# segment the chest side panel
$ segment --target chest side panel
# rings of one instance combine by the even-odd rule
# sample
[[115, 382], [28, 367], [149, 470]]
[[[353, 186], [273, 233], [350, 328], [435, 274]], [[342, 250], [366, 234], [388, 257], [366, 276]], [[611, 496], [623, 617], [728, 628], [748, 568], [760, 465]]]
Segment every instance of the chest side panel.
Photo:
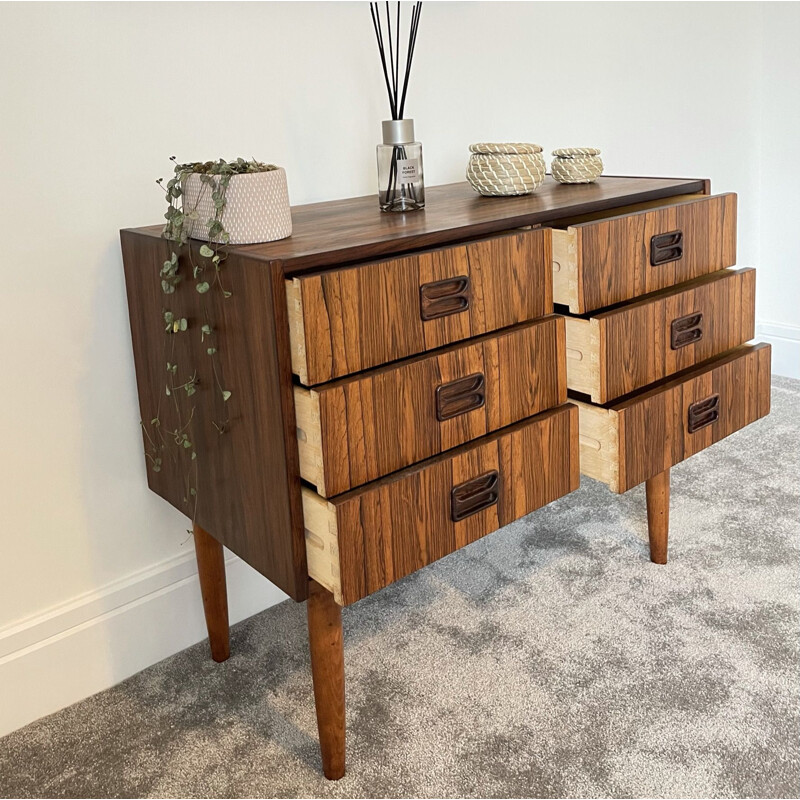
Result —
[[[226, 299], [216, 287], [206, 296], [208, 319], [213, 321], [214, 338], [200, 334], [206, 320], [200, 298], [188, 276], [188, 264], [181, 266], [186, 277], [175, 293], [166, 296], [161, 289], [159, 272], [170, 251], [168, 243], [122, 231], [122, 244], [144, 445], [151, 455], [163, 442], [161, 471], [154, 471], [151, 459], [146, 460], [149, 487], [185, 514], [295, 599], [306, 597], [307, 581], [291, 385], [285, 301], [275, 304], [276, 290], [284, 297], [283, 279], [278, 268], [268, 268], [232, 253], [225, 262], [221, 281], [231, 296]], [[192, 463], [170, 439], [171, 430], [190, 432], [198, 458]], [[196, 392], [190, 396], [181, 387], [166, 396], [167, 362], [177, 367], [170, 384], [179, 388], [195, 374]], [[188, 321], [186, 332], [165, 333], [164, 310]], [[208, 349], [211, 343], [217, 347], [216, 374]], [[232, 393], [226, 403], [222, 390]]]

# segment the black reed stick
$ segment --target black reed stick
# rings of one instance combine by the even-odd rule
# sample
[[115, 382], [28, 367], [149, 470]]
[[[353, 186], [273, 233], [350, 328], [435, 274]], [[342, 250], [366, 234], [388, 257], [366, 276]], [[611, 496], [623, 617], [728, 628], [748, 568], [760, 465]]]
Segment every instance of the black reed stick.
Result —
[[396, 16], [393, 30], [389, 0], [385, 0], [386, 34], [384, 37], [383, 21], [379, 2], [370, 2], [370, 11], [379, 51], [391, 112], [393, 119], [402, 119], [420, 19], [422, 2], [413, 2], [408, 31], [408, 39], [404, 69], [401, 76], [401, 12], [399, 0], [396, 4]]
[[385, 51], [378, 4], [370, 2], [370, 7], [383, 69], [393, 119], [397, 118], [391, 87], [389, 81], [385, 55]]
[[416, 39], [422, 2], [417, 2], [412, 10], [411, 21], [409, 36], [409, 43], [407, 51], [406, 69], [401, 100], [398, 112], [401, 120], [404, 112], [405, 100], [407, 91]]

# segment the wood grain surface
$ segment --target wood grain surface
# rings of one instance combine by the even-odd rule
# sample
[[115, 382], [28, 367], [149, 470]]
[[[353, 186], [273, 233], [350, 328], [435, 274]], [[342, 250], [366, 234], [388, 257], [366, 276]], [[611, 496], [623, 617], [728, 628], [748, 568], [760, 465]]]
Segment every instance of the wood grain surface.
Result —
[[[258, 260], [281, 263], [289, 275], [440, 245], [520, 227], [547, 224], [566, 218], [623, 205], [681, 194], [705, 191], [706, 181], [699, 179], [600, 176], [596, 183], [570, 186], [558, 184], [548, 176], [544, 185], [532, 195], [500, 198], [481, 197], [465, 182], [426, 188], [426, 207], [424, 211], [407, 213], [384, 213], [378, 209], [377, 194], [292, 207], [293, 234], [290, 238], [275, 242], [231, 248]], [[161, 225], [137, 229], [143, 235], [159, 238]]]
[[[769, 413], [770, 401], [770, 346], [766, 344], [741, 346], [617, 402], [601, 406], [573, 400], [579, 409], [581, 472], [607, 484], [613, 491], [621, 493], [651, 478]], [[689, 407], [716, 394], [719, 395], [718, 419], [693, 433], [689, 432]]]
[[313, 686], [323, 772], [328, 780], [339, 780], [345, 773], [346, 738], [345, 701], [345, 679], [341, 609], [330, 592], [315, 582], [311, 580], [307, 608], [307, 614]]
[[[579, 487], [577, 408], [568, 404], [546, 412], [467, 445], [327, 502], [320, 500], [327, 508], [329, 517], [326, 524], [337, 532], [342, 604], [349, 604], [444, 556]], [[451, 520], [451, 490], [456, 486], [494, 470], [499, 472], [499, 497], [496, 503], [456, 523]]]
[[[605, 403], [701, 362], [752, 339], [755, 333], [755, 269], [723, 270], [592, 316], [590, 320], [567, 320], [567, 346], [571, 356], [568, 360], [568, 385], [570, 389], [588, 393], [595, 403]], [[675, 321], [700, 316], [693, 331], [701, 337], [673, 350], [672, 327]]]
[[[472, 242], [465, 245], [428, 251], [402, 258], [305, 276], [286, 283], [294, 368], [303, 384], [313, 385], [552, 313], [551, 251], [549, 230], [532, 230]], [[460, 278], [469, 280], [469, 307], [456, 313], [424, 321], [421, 314], [420, 289], [425, 284]]]
[[193, 527], [194, 541], [199, 580], [212, 659], [217, 662], [222, 662], [228, 659], [230, 655], [229, 619], [224, 552], [222, 544], [195, 523]]
[[[309, 394], [318, 411], [298, 418], [298, 432], [302, 477], [315, 484], [323, 497], [335, 495], [566, 402], [564, 318], [552, 316], [406, 361], [308, 390], [297, 386], [296, 395]], [[437, 388], [471, 376], [481, 376], [483, 405], [440, 421], [437, 417]], [[295, 404], [299, 411], [303, 406], [302, 399]]]
[[[599, 221], [583, 223], [574, 227], [578, 273], [578, 313], [588, 312], [659, 290], [736, 264], [737, 199], [735, 194], [725, 194], [685, 202], [667, 207]], [[680, 259], [656, 266], [651, 265], [650, 240], [654, 236], [673, 231], [681, 231], [683, 236], [683, 253]]]
[[[759, 344], [754, 346], [742, 346], [647, 391], [610, 407], [619, 418], [619, 491], [623, 492], [658, 474], [769, 413], [771, 345]], [[694, 433], [688, 433], [688, 415], [691, 404], [719, 393], [719, 419]]]
[[[297, 600], [305, 598], [308, 586], [286, 316], [284, 282], [280, 269], [230, 254], [225, 265], [226, 286], [233, 294], [225, 301], [216, 290], [208, 299], [219, 341], [219, 371], [224, 387], [232, 393], [228, 403], [231, 420], [230, 429], [221, 435], [213, 425], [225, 416], [220, 393], [216, 390], [206, 343], [201, 341], [200, 327], [206, 320], [201, 317], [200, 295], [190, 287], [167, 297], [162, 293], [158, 277], [161, 266], [169, 254], [168, 242], [123, 231], [121, 235], [141, 418], [146, 426], [159, 415], [164, 432], [176, 427], [175, 409], [164, 395], [167, 360], [179, 366], [175, 384], [188, 380], [192, 370], [197, 370], [198, 386], [191, 403], [182, 400], [185, 413], [192, 404], [196, 410], [192, 428], [197, 454], [197, 524]], [[169, 444], [160, 473], [147, 468], [149, 487], [191, 518], [194, 502], [187, 494], [185, 459], [174, 459], [175, 447]], [[190, 328], [182, 334], [165, 334], [162, 313], [167, 306], [179, 317], [186, 317]]]
[[666, 470], [646, 480], [646, 501], [648, 525], [648, 534], [651, 562], [658, 564], [667, 564], [669, 529], [670, 487], [670, 470]]

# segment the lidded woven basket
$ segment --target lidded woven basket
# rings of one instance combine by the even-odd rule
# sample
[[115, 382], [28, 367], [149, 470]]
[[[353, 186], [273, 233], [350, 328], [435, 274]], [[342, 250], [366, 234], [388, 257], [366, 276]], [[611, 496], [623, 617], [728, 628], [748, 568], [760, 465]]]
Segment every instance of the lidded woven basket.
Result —
[[510, 196], [530, 194], [542, 185], [545, 178], [546, 166], [540, 145], [528, 143], [477, 143], [469, 146], [471, 153], [466, 172], [467, 180], [476, 191], [485, 196]]
[[600, 157], [600, 150], [595, 148], [560, 148], [552, 152], [554, 158], [551, 164], [551, 172], [554, 179], [563, 184], [589, 183], [595, 181], [603, 172], [603, 163]]

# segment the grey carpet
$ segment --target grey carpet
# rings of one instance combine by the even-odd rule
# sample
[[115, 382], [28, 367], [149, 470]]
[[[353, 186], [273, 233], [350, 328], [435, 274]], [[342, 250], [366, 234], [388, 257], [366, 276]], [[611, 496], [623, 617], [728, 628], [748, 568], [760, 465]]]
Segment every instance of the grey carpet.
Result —
[[344, 611], [348, 709], [348, 777], [328, 784], [320, 775], [303, 606], [288, 601], [234, 627], [231, 660], [220, 666], [209, 660], [204, 642], [162, 662], [119, 685], [0, 740], [0, 795], [63, 797], [118, 796], [430, 796], [797, 797], [800, 793], [798, 635], [798, 537], [800, 426], [800, 381], [774, 380], [772, 415], [673, 469], [671, 564], [662, 568], [648, 563], [643, 487], [617, 497], [587, 478], [579, 491]]

